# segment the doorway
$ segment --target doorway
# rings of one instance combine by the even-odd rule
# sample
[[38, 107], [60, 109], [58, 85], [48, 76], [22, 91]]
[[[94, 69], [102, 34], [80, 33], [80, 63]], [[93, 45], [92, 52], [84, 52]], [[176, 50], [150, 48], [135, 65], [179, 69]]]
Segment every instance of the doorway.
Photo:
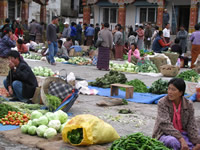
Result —
[[190, 30], [189, 29], [189, 25], [190, 13], [190, 6], [188, 5], [184, 5], [186, 6], [174, 6], [172, 10], [173, 10], [172, 15], [172, 33], [175, 34], [179, 31], [179, 27], [182, 25], [184, 26], [186, 31]]

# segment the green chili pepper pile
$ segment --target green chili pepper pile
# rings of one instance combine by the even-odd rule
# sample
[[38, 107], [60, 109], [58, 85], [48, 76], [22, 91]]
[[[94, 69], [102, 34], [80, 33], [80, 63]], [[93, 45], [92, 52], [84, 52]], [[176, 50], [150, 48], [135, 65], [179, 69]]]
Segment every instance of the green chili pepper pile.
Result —
[[19, 110], [18, 109], [7, 104], [1, 103], [0, 106], [0, 118], [4, 118], [6, 114], [7, 116], [8, 112], [9, 111], [13, 111], [18, 112]]
[[70, 131], [67, 133], [67, 137], [70, 142], [70, 143], [74, 144], [78, 144], [81, 143], [82, 139], [83, 141], [83, 129], [81, 128], [76, 128], [78, 129], [73, 129], [75, 130]]
[[[142, 83], [142, 81], [138, 79], [134, 79], [134, 80], [129, 81], [124, 84], [130, 85], [134, 87], [134, 92], [145, 93], [149, 92], [148, 91], [148, 88], [147, 87], [144, 83], [143, 81]], [[119, 88], [124, 91], [125, 91], [125, 88]]]
[[177, 78], [181, 78], [186, 81], [197, 82], [198, 82], [199, 76], [199, 74], [193, 70], [186, 70], [188, 71], [181, 72], [177, 77]]
[[164, 144], [157, 140], [147, 136], [145, 136], [141, 133], [134, 133], [136, 134], [132, 134], [125, 137], [123, 137], [113, 142], [113, 143], [109, 150], [170, 150], [170, 149], [164, 146]]

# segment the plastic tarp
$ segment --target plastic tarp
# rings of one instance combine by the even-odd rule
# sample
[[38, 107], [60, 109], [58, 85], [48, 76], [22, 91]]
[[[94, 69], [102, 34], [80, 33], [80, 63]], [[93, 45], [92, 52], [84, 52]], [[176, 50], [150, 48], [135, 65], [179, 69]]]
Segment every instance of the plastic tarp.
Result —
[[4, 131], [13, 130], [19, 128], [19, 126], [11, 125], [4, 125], [0, 124], [0, 131]]
[[[152, 104], [157, 104], [160, 99], [165, 96], [167, 95], [165, 94], [160, 94], [162, 95], [147, 93], [140, 93], [134, 92], [133, 94], [133, 98], [127, 99], [129, 101], [137, 103]], [[110, 88], [102, 88], [91, 86], [87, 86], [92, 89], [96, 89], [98, 91], [97, 95], [102, 96], [116, 98], [124, 98], [125, 100], [125, 91], [123, 91], [119, 89], [119, 93], [118, 94], [120, 95], [116, 96], [110, 96]], [[188, 97], [185, 97], [191, 100], [194, 101], [196, 100], [196, 98], [193, 94], [192, 96], [186, 95]]]

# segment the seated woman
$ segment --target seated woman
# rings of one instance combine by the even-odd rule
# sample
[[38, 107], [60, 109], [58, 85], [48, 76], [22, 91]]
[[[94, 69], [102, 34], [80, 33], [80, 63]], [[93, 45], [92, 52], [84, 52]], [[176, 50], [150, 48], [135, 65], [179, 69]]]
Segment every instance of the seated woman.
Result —
[[186, 99], [184, 96], [185, 91], [186, 87], [184, 80], [183, 80], [179, 78], [174, 78], [169, 81], [168, 86], [168, 95], [161, 99], [160, 100], [158, 104], [158, 109], [156, 122], [154, 127], [153, 136], [151, 137], [159, 139], [160, 141], [164, 143], [164, 145], [175, 150], [200, 150], [200, 135], [198, 135], [198, 130], [199, 130], [195, 121], [194, 113], [194, 109], [192, 101]]
[[18, 39], [17, 42], [17, 46], [18, 52], [22, 54], [23, 53], [27, 53], [28, 52], [28, 48], [23, 42], [21, 39]]
[[11, 48], [14, 48], [16, 44], [17, 43], [13, 40], [12, 31], [8, 26], [7, 28], [5, 28], [1, 38], [0, 41], [0, 57], [7, 57], [8, 54], [11, 50]]
[[128, 53], [128, 62], [130, 62], [134, 64], [137, 64], [138, 59], [140, 59], [140, 53], [138, 49], [137, 48], [137, 44], [136, 43], [132, 43], [131, 46], [131, 48]]
[[172, 45], [171, 50], [173, 52], [175, 52], [179, 54], [180, 57], [182, 54], [182, 49], [180, 45], [179, 44], [180, 41], [177, 37], [174, 41], [174, 43], [176, 44]]
[[65, 58], [63, 59], [68, 60], [69, 59], [68, 52], [64, 45], [63, 46], [63, 41], [62, 40], [58, 40], [58, 49], [57, 56], [60, 58]]
[[65, 41], [63, 45], [64, 45], [68, 52], [69, 54], [70, 48], [73, 44], [72, 39], [68, 37], [66, 41]]

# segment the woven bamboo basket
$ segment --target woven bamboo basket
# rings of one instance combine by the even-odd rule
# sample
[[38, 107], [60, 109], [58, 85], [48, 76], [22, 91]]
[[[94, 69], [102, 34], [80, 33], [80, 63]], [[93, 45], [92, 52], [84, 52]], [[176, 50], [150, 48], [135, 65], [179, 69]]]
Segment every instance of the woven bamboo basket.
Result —
[[0, 56], [0, 76], [7, 76], [10, 69], [9, 68], [9, 64], [8, 66], [9, 62], [8, 58], [1, 58]]
[[160, 67], [160, 70], [163, 75], [163, 76], [170, 77], [175, 77], [179, 72], [180, 68], [176, 66], [170, 65], [164, 65]]

